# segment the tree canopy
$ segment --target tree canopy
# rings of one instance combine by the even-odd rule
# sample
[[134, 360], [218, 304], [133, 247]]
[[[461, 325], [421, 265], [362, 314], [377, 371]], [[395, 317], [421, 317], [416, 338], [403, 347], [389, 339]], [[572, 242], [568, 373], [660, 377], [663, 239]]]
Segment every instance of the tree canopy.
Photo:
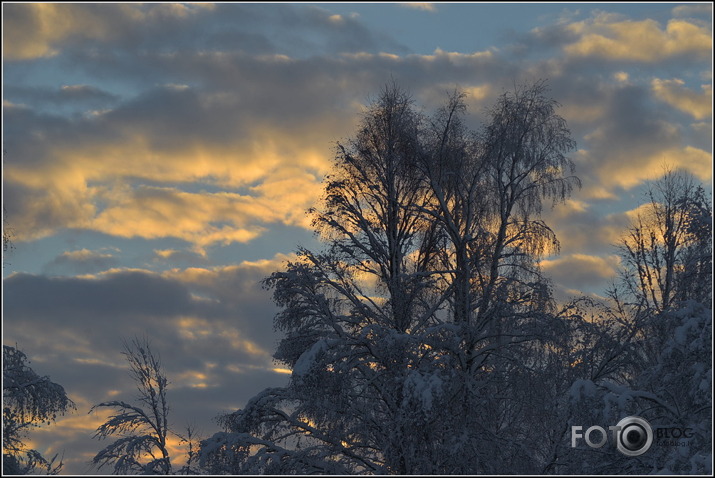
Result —
[[[211, 473], [435, 474], [709, 472], [711, 371], [704, 358], [711, 356], [711, 207], [691, 178], [670, 172], [652, 186], [647, 207], [622, 240], [623, 272], [620, 282], [603, 301], [581, 296], [566, 304], [556, 304], [539, 260], [560, 250], [557, 236], [540, 215], [544, 207], [564, 201], [580, 184], [568, 155], [576, 146], [543, 81], [505, 92], [487, 112], [487, 121], [477, 132], [467, 129], [465, 95], [456, 90], [432, 116], [421, 113], [405, 90], [392, 83], [366, 108], [354, 137], [336, 145], [333, 171], [325, 178], [322, 205], [310, 211], [323, 250], [298, 249], [296, 259], [264, 280], [280, 310], [274, 324], [283, 336], [273, 357], [293, 370], [288, 386], [263, 390], [238, 411], [218, 417], [222, 431], [201, 442], [200, 465]], [[687, 452], [666, 445], [637, 459], [609, 449], [571, 445], [572, 424], [615, 424], [626, 415], [643, 416], [655, 426], [679, 426], [692, 432]]]
[[202, 463], [214, 472], [460, 474], [500, 472], [499, 463], [510, 463], [512, 472], [534, 472], [540, 461], [542, 438], [528, 433], [532, 388], [546, 364], [540, 351], [557, 321], [549, 286], [538, 265], [539, 258], [558, 249], [557, 237], [540, 216], [544, 201], [561, 202], [580, 184], [567, 153], [575, 147], [564, 119], [556, 114], [557, 103], [546, 96], [546, 84], [541, 82], [503, 94], [488, 112], [489, 121], [480, 132], [467, 131], [463, 119], [466, 109], [463, 95], [456, 91], [432, 117], [419, 113], [408, 94], [396, 85], [388, 85], [377, 100], [366, 109], [355, 137], [337, 145], [333, 173], [326, 178], [323, 206], [312, 211], [315, 227], [327, 246], [324, 251], [299, 250], [297, 259], [265, 280], [281, 310], [274, 323], [285, 335], [274, 356], [294, 370], [288, 387], [263, 391], [241, 410], [220, 419], [225, 431], [203, 442]]
[[50, 474], [57, 474], [62, 466], [62, 462], [56, 463], [57, 455], [48, 460], [38, 451], [27, 447], [24, 442], [31, 428], [55, 422], [58, 416], [74, 408], [74, 404], [61, 385], [51, 381], [49, 377], [38, 375], [29, 365], [29, 361], [25, 353], [15, 347], [3, 345], [3, 474], [27, 474], [37, 470]]

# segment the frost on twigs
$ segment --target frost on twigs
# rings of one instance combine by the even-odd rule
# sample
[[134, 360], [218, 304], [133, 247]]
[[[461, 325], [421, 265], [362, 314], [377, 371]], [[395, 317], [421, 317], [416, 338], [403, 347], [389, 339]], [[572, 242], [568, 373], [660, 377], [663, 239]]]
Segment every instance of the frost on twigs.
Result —
[[[443, 107], [430, 116], [421, 112], [407, 92], [390, 83], [364, 111], [354, 137], [336, 144], [333, 172], [326, 177], [321, 205], [310, 211], [316, 231], [325, 246], [320, 252], [299, 248], [295, 258], [263, 281], [280, 309], [273, 323], [282, 336], [273, 358], [294, 371], [286, 387], [261, 391], [242, 409], [220, 417], [221, 432], [202, 442], [200, 458], [213, 473], [488, 474], [650, 473], [674, 468], [702, 472], [709, 444], [709, 350], [696, 334], [708, 336], [707, 322], [674, 314], [691, 299], [706, 304], [711, 281], [708, 226], [711, 213], [699, 189], [677, 183], [669, 208], [652, 207], [657, 213], [647, 225], [663, 237], [679, 239], [664, 249], [656, 236], [636, 235], [623, 283], [602, 300], [581, 297], [561, 306], [552, 297], [551, 284], [540, 267], [543, 257], [559, 253], [559, 238], [541, 216], [544, 204], [558, 205], [581, 185], [568, 154], [576, 148], [565, 120], [557, 114], [558, 103], [548, 96], [547, 84], [541, 81], [503, 93], [487, 112], [487, 123], [477, 131], [467, 129], [465, 95], [458, 91], [449, 94]], [[622, 413], [659, 414], [684, 425], [699, 422], [691, 447], [672, 454], [655, 453], [632, 459], [611, 448], [571, 447], [571, 425], [616, 424]], [[671, 219], [680, 221], [674, 237]]]
[[63, 387], [51, 381], [49, 377], [41, 377], [28, 365], [29, 361], [26, 355], [15, 347], [3, 345], [3, 474], [26, 474], [38, 471], [49, 474], [58, 474], [62, 466], [62, 460], [57, 461], [58, 454], [48, 460], [37, 450], [29, 449], [24, 442], [30, 429], [55, 422], [57, 416], [75, 408], [74, 403], [68, 397]]
[[112, 437], [119, 437], [94, 456], [92, 463], [99, 468], [112, 465], [115, 474], [171, 474], [171, 465], [167, 442], [169, 432], [168, 421], [169, 406], [166, 397], [168, 382], [158, 357], [152, 352], [148, 340], [135, 339], [131, 342], [125, 342], [123, 353], [130, 367], [130, 374], [136, 385], [139, 393], [138, 401], [141, 406], [131, 404], [119, 400], [100, 403], [90, 408], [90, 413], [99, 408], [109, 408], [117, 411], [96, 429], [94, 437], [101, 440]]

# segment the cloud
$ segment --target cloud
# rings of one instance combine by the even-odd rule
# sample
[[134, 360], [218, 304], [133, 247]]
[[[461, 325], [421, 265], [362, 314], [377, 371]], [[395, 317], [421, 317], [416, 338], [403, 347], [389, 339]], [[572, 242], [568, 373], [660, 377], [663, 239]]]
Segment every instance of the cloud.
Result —
[[7, 97], [11, 97], [14, 101], [30, 107], [34, 110], [49, 113], [57, 111], [69, 114], [80, 113], [90, 114], [94, 111], [110, 108], [118, 101], [119, 97], [100, 88], [88, 85], [62, 85], [58, 87], [49, 87], [14, 85], [6, 85], [4, 93]]
[[12, 4], [3, 9], [4, 19], [3, 38], [5, 59], [15, 61], [57, 56], [67, 47], [93, 44], [97, 47], [112, 42], [125, 42], [129, 44], [138, 44], [149, 35], [158, 36], [165, 34], [166, 29], [170, 30], [187, 26], [192, 17], [211, 10], [211, 6], [199, 4], [68, 4], [37, 3], [33, 4]]
[[[16, 273], [5, 280], [4, 339], [27, 350], [38, 370], [64, 385], [82, 409], [56, 428], [62, 439], [53, 442], [53, 429], [37, 435], [37, 442], [66, 447], [68, 470], [88, 471], [84, 462], [103, 445], [88, 438], [101, 416], [80, 424], [89, 406], [109, 398], [131, 398], [133, 387], [126, 375], [119, 338], [139, 334], [150, 335], [170, 374], [173, 413], [177, 419], [196, 418], [210, 434], [215, 413], [235, 409], [264, 387], [285, 383], [286, 371], [269, 359], [278, 337], [273, 330], [274, 307], [259, 282], [291, 256], [231, 264], [238, 257], [266, 257], [293, 246], [294, 237], [310, 229], [304, 212], [321, 194], [321, 179], [330, 169], [335, 143], [353, 136], [362, 107], [392, 78], [411, 92], [418, 106], [432, 112], [456, 86], [468, 92], [469, 126], [479, 128], [485, 108], [512, 85], [546, 77], [580, 148], [572, 154], [585, 187], [564, 204], [544, 213], [562, 243], [562, 256], [543, 262], [558, 294], [600, 291], [618, 265], [612, 246], [627, 227], [639, 185], [657, 175], [664, 163], [686, 168], [705, 181], [712, 179], [712, 125], [705, 106], [711, 102], [711, 34], [704, 13], [684, 5], [675, 7], [668, 23], [604, 14], [576, 22], [577, 12], [506, 44], [418, 55], [356, 15], [337, 15], [326, 6], [218, 4], [4, 4], [4, 203], [18, 242], [46, 237], [27, 248], [52, 247], [60, 240], [72, 245], [46, 255], [44, 274], [84, 274], [70, 278]], [[104, 249], [94, 242], [98, 238], [123, 250]]]
[[261, 54], [281, 53], [296, 56], [307, 51], [337, 52], [367, 49], [371, 51], [390, 50], [406, 52], [406, 48], [385, 35], [375, 34], [351, 16], [344, 16], [339, 23], [331, 12], [315, 6], [297, 7], [289, 5], [155, 4], [16, 4], [4, 9], [5, 26], [4, 30], [5, 60], [19, 61], [61, 56], [74, 48], [90, 55], [116, 55], [116, 48], [123, 48], [136, 54], [152, 49], [170, 53], [179, 50], [211, 51], [215, 50], [244, 51]]
[[[664, 166], [686, 170], [692, 173], [703, 182], [709, 182], [712, 178], [712, 154], [703, 150], [689, 146], [658, 149], [640, 145], [637, 149], [624, 150], [618, 153], [613, 153], [597, 166], [598, 180], [594, 182], [589, 178], [584, 187], [586, 195], [592, 198], [604, 198], [613, 197], [613, 191], [618, 188], [627, 190], [631, 189], [657, 177]], [[595, 155], [584, 153], [585, 161], [595, 162]]]
[[662, 80], [657, 78], [652, 80], [651, 84], [656, 97], [679, 110], [689, 114], [698, 120], [706, 119], [712, 116], [712, 84], [701, 85], [701, 93], [696, 92], [684, 86], [685, 82], [680, 79]]
[[710, 57], [712, 53], [712, 34], [706, 27], [681, 19], [670, 19], [664, 30], [656, 20], [649, 19], [637, 21], [625, 20], [611, 14], [601, 13], [588, 20], [571, 23], [565, 27], [567, 31], [578, 39], [565, 45], [564, 50], [567, 55], [575, 57], [593, 57], [619, 61], [632, 61], [650, 63], [683, 56], [689, 56], [702, 60]]
[[195, 265], [207, 263], [206, 254], [199, 253], [201, 252], [172, 249], [153, 249], [154, 257], [152, 257], [152, 261], [156, 263], [167, 264], [174, 264], [181, 263]]
[[[12, 139], [7, 143], [12, 154], [6, 157], [5, 174], [9, 215], [20, 240], [46, 236], [60, 227], [88, 228], [124, 237], [179, 237], [202, 247], [217, 242], [245, 241], [255, 238], [263, 230], [261, 224], [279, 221], [292, 225], [306, 225], [304, 212], [317, 197], [322, 174], [326, 172], [331, 150], [328, 138], [314, 142], [315, 130], [296, 137], [270, 126], [248, 123], [249, 118], [237, 115], [247, 111], [214, 105], [211, 95], [202, 96], [190, 91], [160, 91], [95, 118], [68, 119], [38, 114], [23, 108], [6, 108], [5, 119]], [[195, 180], [218, 192], [188, 192], [181, 189]], [[154, 183], [179, 182], [181, 187], [163, 187], [129, 183], [136, 179]], [[199, 126], [187, 118], [207, 113]], [[242, 195], [230, 190], [254, 184]], [[331, 133], [327, 125], [318, 136]], [[234, 132], [244, 122], [247, 130]]]
[[[90, 438], [93, 430], [106, 417], [100, 412], [87, 417], [89, 406], [110, 399], [135, 400], [134, 385], [128, 376], [120, 340], [145, 335], [152, 341], [152, 349], [160, 356], [170, 382], [168, 397], [171, 405], [172, 427], [181, 432], [187, 421], [194, 422], [206, 436], [214, 431], [216, 414], [236, 410], [264, 387], [284, 385], [288, 375], [270, 359], [278, 337], [273, 330], [272, 319], [276, 311], [270, 300], [269, 292], [261, 288], [259, 281], [278, 268], [289, 256], [279, 255], [273, 258], [221, 267], [173, 270], [160, 274], [142, 270], [116, 269], [92, 276], [51, 278], [27, 274], [14, 274], [4, 280], [3, 322], [5, 343], [18, 345], [30, 358], [32, 368], [64, 386], [79, 408], [76, 413], [60, 418], [57, 424], [31, 435], [40, 450], [65, 451], [66, 470], [88, 473], [87, 460], [105, 445]], [[80, 251], [76, 256], [89, 255]]]
[[614, 245], [618, 243], [629, 224], [629, 217], [624, 213], [617, 213], [605, 214], [600, 210], [605, 207], [614, 207], [612, 199], [606, 200], [584, 200], [583, 195], [579, 195], [581, 200], [570, 200], [565, 204], [544, 212], [544, 219], [554, 230], [561, 244], [561, 256], [566, 257], [587, 252], [592, 255], [605, 256], [614, 253]]
[[397, 5], [407, 8], [415, 9], [424, 11], [433, 12], [431, 13], [437, 12], [437, 7], [435, 3], [421, 2], [408, 2], [404, 3], [400, 3]]
[[249, 190], [250, 194], [240, 194], [228, 192], [207, 193], [190, 193], [174, 188], [142, 186], [131, 189], [127, 188], [123, 197], [114, 190], [107, 192], [112, 198], [112, 203], [87, 224], [87, 228], [120, 237], [141, 237], [147, 239], [174, 237], [182, 239], [194, 245], [199, 255], [207, 247], [217, 243], [226, 245], [235, 242], [248, 242], [262, 235], [269, 224], [274, 223], [310, 228], [310, 220], [305, 211], [317, 200], [321, 191], [321, 185], [315, 176], [288, 167]]
[[[121, 100], [105, 112], [82, 118], [68, 118], [19, 107], [5, 108], [7, 158], [5, 172], [10, 218], [21, 241], [48, 236], [63, 228], [91, 229], [122, 237], [162, 238], [173, 237], [188, 241], [200, 255], [212, 245], [251, 241], [266, 233], [271, 223], [309, 227], [304, 211], [320, 196], [320, 178], [329, 171], [334, 141], [352, 135], [361, 105], [393, 73], [430, 109], [443, 103], [444, 93], [459, 85], [467, 92], [473, 122], [498, 93], [506, 78], [513, 78], [519, 67], [495, 49], [462, 54], [438, 49], [431, 55], [342, 54], [339, 58], [317, 57], [309, 59], [250, 55], [240, 52], [146, 53], [131, 65], [120, 55], [116, 64], [85, 58], [87, 62], [124, 76], [137, 78], [146, 73], [158, 86]], [[651, 84], [645, 89], [631, 79], [610, 84], [601, 77], [584, 74], [578, 62], [534, 62], [525, 76], [550, 77], [557, 99], [565, 105], [560, 111], [573, 129], [581, 149], [576, 155], [586, 194], [595, 197], [613, 197], [615, 188], [630, 188], [640, 184], [651, 167], [672, 160], [707, 179], [707, 151], [684, 143], [683, 131], [649, 101], [658, 95]], [[683, 92], [669, 83], [660, 86], [684, 105]], [[613, 74], [627, 75], [620, 65]]]
[[673, 8], [672, 11], [673, 16], [678, 17], [692, 17], [703, 16], [707, 15], [712, 16], [712, 5], [708, 3], [704, 3], [700, 4], [680, 5]]
[[140, 237], [148, 239], [168, 237], [177, 237], [193, 244], [200, 250], [217, 242], [228, 244], [232, 242], [246, 242], [256, 238], [265, 230], [261, 227], [248, 224], [250, 217], [259, 222], [275, 220], [271, 210], [257, 204], [249, 197], [231, 193], [193, 194], [170, 188], [140, 187], [128, 193], [126, 199], [118, 199], [115, 204], [105, 209], [90, 222], [87, 227], [104, 233], [121, 237]]
[[[234, 352], [225, 351], [227, 358], [243, 352], [247, 360], [255, 354], [261, 364], [269, 357], [274, 337], [271, 319], [275, 310], [266, 291], [261, 288], [260, 282], [290, 257], [280, 254], [271, 259], [211, 268], [173, 269], [160, 274], [140, 269], [112, 269], [98, 274], [73, 277], [49, 277], [24, 273], [14, 274], [5, 279], [6, 299], [4, 303], [5, 339], [34, 343], [43, 347], [41, 354], [47, 358], [58, 351], [73, 352], [72, 360], [93, 357], [100, 360], [86, 365], [99, 365], [114, 362], [101, 352], [109, 350], [118, 337], [147, 334], [167, 343], [177, 340], [187, 352], [192, 347], [215, 349], [209, 355], [213, 356], [223, 345]], [[49, 335], [35, 336], [33, 331], [38, 329], [55, 332]], [[211, 339], [201, 344], [194, 342], [207, 337]], [[60, 337], [71, 339], [54, 342]]]
[[[5, 165], [8, 212], [20, 241], [46, 237], [64, 228], [88, 229], [123, 237], [159, 238], [172, 236], [192, 243], [198, 253], [210, 245], [254, 240], [264, 232], [267, 224], [276, 223], [309, 227], [304, 211], [320, 196], [322, 176], [328, 172], [335, 141], [351, 134], [360, 108], [369, 92], [378, 90], [389, 69], [399, 68], [407, 77], [419, 93], [435, 91], [421, 72], [434, 71], [441, 77], [469, 78], [472, 73], [495, 61], [492, 52], [459, 53], [436, 50], [433, 55], [400, 57], [368, 54], [354, 61], [327, 59], [300, 60], [250, 57], [244, 54], [199, 53], [183, 55], [158, 55], [150, 60], [165, 76], [158, 86], [116, 103], [112, 108], [88, 116], [68, 117], [24, 107], [7, 107], [4, 112], [8, 154]], [[492, 91], [485, 81], [465, 81], [473, 105], [487, 102]], [[167, 81], [172, 71], [202, 72], [199, 77], [180, 82]], [[83, 85], [69, 88], [77, 93], [103, 91], [95, 86]], [[130, 65], [110, 66], [132, 76]], [[16, 94], [35, 95], [39, 90], [14, 89]], [[193, 87], [199, 80], [208, 86]], [[32, 104], [42, 103], [38, 96]]]
[[589, 290], [595, 289], [600, 291], [604, 281], [615, 278], [619, 269], [620, 261], [618, 257], [613, 255], [603, 257], [584, 254], [572, 254], [567, 256], [551, 260], [545, 260], [540, 263], [544, 273], [558, 284], [565, 285], [572, 289]]
[[628, 84], [615, 84], [601, 90], [595, 97], [599, 103], [601, 120], [596, 123], [588, 123], [579, 144], [580, 149], [573, 156], [577, 166], [577, 172], [584, 181], [583, 193], [586, 197], [597, 198], [613, 197], [618, 189], [631, 189], [658, 175], [664, 165], [686, 169], [705, 181], [711, 179], [711, 153], [688, 144], [689, 139], [682, 125], [666, 110], [658, 106], [652, 88]]
[[45, 266], [45, 270], [50, 273], [59, 270], [69, 270], [75, 273], [83, 273], [98, 272], [115, 266], [119, 263], [112, 253], [100, 251], [93, 251], [86, 249], [67, 251], [62, 253]]
[[163, 280], [141, 271], [124, 271], [115, 273], [109, 273], [93, 278], [60, 277], [54, 278], [24, 274], [17, 274], [7, 278], [4, 284], [9, 295], [13, 295], [13, 300], [6, 301], [5, 312], [7, 317], [29, 313], [35, 318], [68, 315], [63, 325], [69, 325], [87, 320], [109, 322], [115, 317], [130, 316], [135, 314], [164, 317], [192, 309], [193, 305], [187, 290], [177, 282]]

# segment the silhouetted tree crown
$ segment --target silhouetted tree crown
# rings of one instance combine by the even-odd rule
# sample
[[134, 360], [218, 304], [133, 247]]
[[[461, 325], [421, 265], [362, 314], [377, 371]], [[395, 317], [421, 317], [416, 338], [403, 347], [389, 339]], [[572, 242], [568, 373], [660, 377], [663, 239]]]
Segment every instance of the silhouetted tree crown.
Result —
[[62, 466], [62, 462], [55, 464], [57, 455], [48, 460], [38, 451], [27, 447], [24, 441], [31, 428], [54, 423], [59, 415], [63, 414], [75, 407], [62, 386], [51, 381], [49, 377], [39, 375], [30, 367], [27, 356], [15, 347], [3, 345], [3, 474], [27, 474], [38, 471], [48, 474], [58, 474]]

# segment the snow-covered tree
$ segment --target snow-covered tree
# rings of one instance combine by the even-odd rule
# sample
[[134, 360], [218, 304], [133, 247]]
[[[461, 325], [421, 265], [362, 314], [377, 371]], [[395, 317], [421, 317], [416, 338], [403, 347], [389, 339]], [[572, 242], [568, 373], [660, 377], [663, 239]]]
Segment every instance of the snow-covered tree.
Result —
[[53, 382], [46, 376], [39, 376], [28, 364], [27, 356], [15, 347], [3, 345], [3, 474], [27, 474], [38, 471], [48, 474], [57, 474], [62, 466], [62, 462], [56, 463], [57, 455], [48, 460], [36, 450], [28, 448], [23, 441], [31, 428], [53, 423], [59, 415], [75, 408], [74, 403], [68, 398], [63, 386]]
[[[267, 390], [242, 410], [225, 418], [223, 422], [232, 435], [213, 438], [202, 452], [215, 458], [216, 439], [229, 440], [246, 437], [234, 446], [246, 457], [237, 461], [249, 471], [272, 472], [413, 472], [413, 464], [407, 459], [422, 440], [413, 418], [413, 395], [422, 394], [419, 363], [430, 359], [429, 345], [422, 342], [425, 331], [439, 321], [436, 317], [445, 294], [435, 287], [435, 274], [431, 267], [437, 246], [435, 226], [422, 217], [421, 211], [431, 199], [417, 167], [422, 147], [419, 134], [423, 119], [416, 113], [410, 100], [399, 88], [391, 87], [368, 109], [355, 139], [337, 148], [335, 172], [326, 179], [324, 209], [314, 211], [315, 226], [329, 244], [322, 254], [301, 249], [298, 260], [288, 264], [286, 270], [272, 275], [265, 283], [274, 289], [274, 299], [284, 309], [276, 319], [276, 326], [287, 333], [274, 356], [294, 368], [292, 383], [289, 388]], [[251, 456], [248, 452], [252, 445], [260, 450]]]
[[116, 410], [116, 414], [110, 416], [107, 421], [97, 428], [94, 438], [102, 439], [118, 436], [116, 440], [95, 455], [92, 463], [100, 468], [111, 464], [114, 474], [170, 474], [172, 469], [167, 444], [168, 435], [170, 431], [168, 423], [169, 407], [166, 396], [168, 381], [159, 359], [152, 351], [148, 339], [136, 339], [124, 343], [124, 355], [130, 367], [130, 374], [136, 385], [139, 394], [137, 399], [140, 405], [135, 405], [119, 400], [104, 402], [93, 406], [89, 413], [98, 408], [112, 408]]
[[[592, 341], [607, 353], [593, 361], [597, 364], [610, 363], [611, 373], [598, 376], [583, 375], [574, 377], [568, 395], [568, 425], [581, 425], [585, 428], [591, 425], [609, 426], [628, 416], [638, 416], [647, 419], [656, 436], [649, 450], [640, 456], [632, 457], [620, 453], [611, 440], [610, 445], [595, 449], [582, 444], [575, 448], [571, 447], [568, 434], [556, 448], [555, 459], [551, 471], [564, 474], [683, 474], [710, 474], [712, 465], [712, 310], [692, 300], [659, 315], [658, 319], [669, 329], [661, 341], [657, 336], [644, 336], [623, 343], [600, 344]], [[658, 428], [679, 429], [677, 440], [657, 439]], [[637, 356], [642, 355], [644, 346], [655, 352], [650, 355], [647, 362], [640, 362]], [[613, 328], [601, 326], [597, 337], [613, 336]], [[628, 351], [619, 355], [626, 343]]]
[[274, 357], [294, 369], [289, 387], [264, 390], [239, 411], [220, 418], [225, 431], [202, 442], [201, 462], [215, 473], [496, 473], [507, 462], [513, 472], [533, 472], [540, 464], [538, 437], [530, 434], [532, 389], [545, 365], [540, 357], [549, 331], [560, 321], [552, 314], [549, 287], [537, 266], [539, 256], [558, 247], [553, 232], [539, 218], [543, 199], [564, 200], [578, 180], [570, 175], [572, 164], [564, 154], [574, 147], [564, 120], [555, 113], [556, 104], [546, 97], [543, 83], [504, 94], [490, 112], [490, 123], [478, 134], [468, 133], [461, 120], [465, 107], [459, 92], [451, 96], [446, 106], [430, 119], [417, 112], [410, 98], [398, 87], [390, 85], [366, 111], [355, 138], [337, 147], [334, 172], [326, 179], [324, 205], [313, 212], [315, 227], [328, 246], [321, 253], [300, 249], [297, 259], [265, 280], [282, 310], [276, 318], [276, 327], [285, 333]]
[[665, 311], [678, 301], [694, 300], [704, 303], [712, 301], [712, 207], [703, 190], [689, 173], [669, 170], [659, 179], [652, 183], [647, 192], [648, 201], [634, 220], [620, 244], [621, 255], [625, 266], [623, 270], [623, 282], [642, 305], [657, 312]]
[[565, 440], [558, 446], [552, 470], [561, 473], [711, 473], [712, 450], [712, 309], [712, 238], [711, 233], [712, 207], [705, 197], [703, 189], [687, 173], [669, 171], [651, 185], [647, 193], [649, 201], [626, 232], [620, 244], [623, 268], [621, 282], [608, 291], [610, 300], [599, 307], [601, 314], [579, 312], [584, 317], [590, 318], [593, 334], [580, 334], [581, 340], [594, 354], [578, 362], [571, 380], [569, 412], [566, 416], [570, 424], [616, 424], [621, 418], [633, 415], [645, 418], [655, 430], [662, 428], [686, 430], [689, 436], [667, 442], [657, 440], [646, 453], [637, 457], [625, 456], [612, 447], [595, 449], [585, 446], [574, 449]]

